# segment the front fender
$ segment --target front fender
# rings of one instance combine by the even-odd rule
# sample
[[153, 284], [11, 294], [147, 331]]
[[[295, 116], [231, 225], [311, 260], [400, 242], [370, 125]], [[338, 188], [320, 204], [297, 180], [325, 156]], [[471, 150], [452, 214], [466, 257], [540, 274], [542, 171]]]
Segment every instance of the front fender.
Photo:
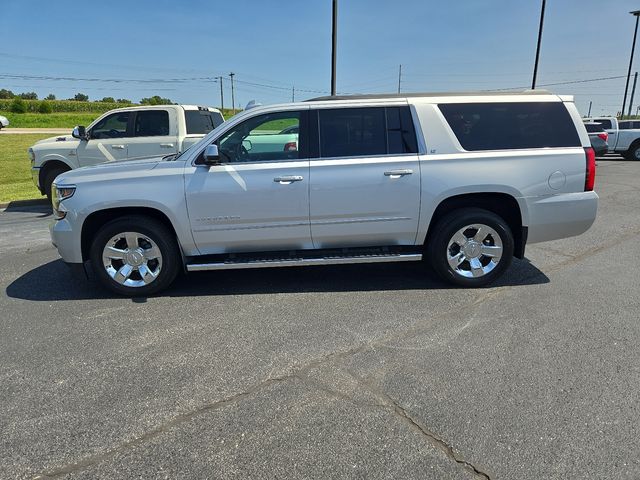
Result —
[[49, 163], [53, 161], [62, 163], [66, 165], [70, 170], [73, 169], [79, 168], [77, 161], [73, 161], [65, 155], [59, 154], [46, 154], [39, 163], [36, 159], [34, 166], [38, 167], [42, 169], [46, 168], [47, 163]]

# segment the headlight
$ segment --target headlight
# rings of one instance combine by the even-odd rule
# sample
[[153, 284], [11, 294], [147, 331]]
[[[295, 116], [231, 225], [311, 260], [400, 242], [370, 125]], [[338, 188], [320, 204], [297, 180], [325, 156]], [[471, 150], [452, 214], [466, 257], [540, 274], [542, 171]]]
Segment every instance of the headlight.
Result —
[[35, 162], [35, 154], [32, 148], [29, 148], [28, 150], [28, 154], [29, 158], [32, 163]]
[[66, 212], [60, 211], [59, 207], [61, 202], [68, 198], [72, 197], [76, 190], [76, 186], [58, 186], [52, 183], [52, 204], [54, 216], [58, 219], [65, 218]]

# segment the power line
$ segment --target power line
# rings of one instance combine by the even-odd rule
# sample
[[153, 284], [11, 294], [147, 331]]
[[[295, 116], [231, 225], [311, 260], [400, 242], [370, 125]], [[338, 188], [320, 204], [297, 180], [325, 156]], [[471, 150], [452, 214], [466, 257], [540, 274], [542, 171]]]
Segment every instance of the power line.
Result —
[[[539, 87], [552, 86], [566, 85], [573, 84], [587, 83], [601, 81], [623, 78], [627, 77], [623, 75], [621, 76], [604, 77], [593, 79], [587, 79], [571, 81], [560, 82], [543, 84], [538, 85]], [[495, 91], [512, 90], [525, 89], [529, 86], [520, 86], [518, 87], [513, 87], [497, 89], [487, 90], [485, 91]]]

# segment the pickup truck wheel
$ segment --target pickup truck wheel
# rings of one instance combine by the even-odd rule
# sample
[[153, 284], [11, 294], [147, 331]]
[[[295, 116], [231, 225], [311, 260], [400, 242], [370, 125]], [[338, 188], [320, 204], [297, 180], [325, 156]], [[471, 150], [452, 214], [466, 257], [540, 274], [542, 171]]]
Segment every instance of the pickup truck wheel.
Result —
[[44, 191], [50, 204], [52, 200], [52, 193], [51, 189], [54, 181], [57, 176], [69, 170], [68, 169], [58, 168], [53, 168], [47, 172], [44, 178], [43, 187]]
[[90, 251], [90, 261], [98, 279], [103, 285], [117, 294], [129, 296], [146, 296], [160, 291], [168, 287], [175, 278], [179, 270], [180, 255], [174, 235], [161, 223], [151, 218], [140, 216], [130, 216], [113, 220], [100, 229], [93, 240]]
[[487, 210], [476, 208], [467, 208], [454, 211], [445, 216], [435, 225], [433, 234], [427, 246], [427, 255], [432, 267], [443, 280], [464, 287], [479, 287], [487, 285], [502, 275], [511, 263], [514, 250], [514, 241], [512, 233], [506, 222], [499, 216]]
[[630, 160], [640, 161], [640, 144], [635, 144], [637, 145], [632, 145], [632, 147], [626, 152], [623, 155], [625, 159]]

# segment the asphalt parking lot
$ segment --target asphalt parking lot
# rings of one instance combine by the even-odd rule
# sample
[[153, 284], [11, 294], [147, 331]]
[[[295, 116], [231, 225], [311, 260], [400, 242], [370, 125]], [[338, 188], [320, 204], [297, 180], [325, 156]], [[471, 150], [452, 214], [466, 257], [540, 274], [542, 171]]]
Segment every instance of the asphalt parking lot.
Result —
[[508, 275], [491, 289], [467, 290], [448, 288], [418, 265], [398, 264], [201, 273], [179, 279], [175, 286], [159, 297], [132, 300], [110, 296], [91, 279], [73, 278], [50, 244], [47, 228], [50, 216], [42, 207], [9, 207], [0, 217], [0, 478], [294, 478], [495, 479], [640, 478], [640, 289], [638, 285], [640, 222], [640, 164], [613, 157], [599, 161], [596, 188], [602, 200], [594, 228], [580, 237], [528, 246], [527, 261], [515, 261]]

